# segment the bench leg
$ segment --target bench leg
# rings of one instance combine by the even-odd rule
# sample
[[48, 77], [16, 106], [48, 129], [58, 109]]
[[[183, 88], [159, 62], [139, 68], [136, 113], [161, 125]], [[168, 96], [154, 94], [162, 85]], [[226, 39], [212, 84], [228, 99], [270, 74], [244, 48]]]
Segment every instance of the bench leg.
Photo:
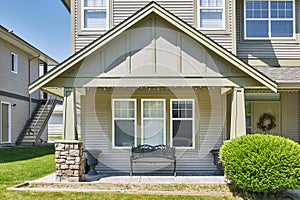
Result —
[[176, 173], [176, 159], [174, 162], [174, 176], [175, 178], [177, 174]]

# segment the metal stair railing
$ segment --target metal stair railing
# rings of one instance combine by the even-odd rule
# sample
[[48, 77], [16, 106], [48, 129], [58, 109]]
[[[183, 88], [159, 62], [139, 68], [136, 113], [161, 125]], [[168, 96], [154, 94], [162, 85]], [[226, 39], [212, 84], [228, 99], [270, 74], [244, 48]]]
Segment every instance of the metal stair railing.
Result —
[[[49, 97], [47, 101], [44, 106], [43, 110], [40, 112], [37, 118], [37, 119], [34, 124], [32, 130], [34, 134], [35, 139], [35, 143], [37, 143], [45, 128], [57, 103], [57, 99], [53, 95], [49, 95]], [[41, 119], [41, 117], [45, 114], [46, 114], [46, 118], [45, 119]], [[40, 127], [40, 123], [42, 123], [42, 124]], [[50, 108], [48, 107], [51, 106]]]
[[19, 144], [20, 146], [27, 132], [28, 129], [30, 132], [30, 126], [34, 118], [34, 117], [37, 113], [39, 109], [42, 104], [42, 102], [39, 102], [38, 105], [37, 105], [32, 113], [31, 118], [27, 120], [27, 121], [19, 135], [15, 143], [18, 147]]

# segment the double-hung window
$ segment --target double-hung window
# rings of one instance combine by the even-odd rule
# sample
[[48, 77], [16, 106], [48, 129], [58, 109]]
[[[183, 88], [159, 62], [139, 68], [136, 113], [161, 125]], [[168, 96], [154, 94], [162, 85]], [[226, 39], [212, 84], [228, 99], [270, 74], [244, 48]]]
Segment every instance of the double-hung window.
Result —
[[295, 28], [294, 0], [246, 0], [244, 8], [245, 12], [245, 39], [283, 39], [294, 38], [294, 32], [295, 34], [294, 26]]
[[136, 100], [134, 99], [113, 99], [113, 106], [112, 104], [113, 112], [113, 127], [112, 125], [113, 133], [112, 139], [113, 143], [113, 147], [118, 148], [129, 148], [136, 145]]
[[165, 107], [165, 100], [163, 99], [142, 99], [142, 144], [157, 145], [162, 144], [166, 144], [166, 128]]
[[195, 146], [194, 125], [194, 100], [192, 99], [172, 99], [171, 102], [171, 145], [175, 147], [182, 148], [194, 148]]
[[83, 0], [83, 29], [86, 30], [107, 30], [108, 28], [108, 0]]
[[224, 30], [225, 28], [225, 13], [224, 9], [225, 7], [225, 0], [198, 0], [199, 8], [199, 28], [202, 30]]
[[18, 71], [18, 55], [14, 53], [11, 53], [11, 72], [16, 73], [17, 75]]

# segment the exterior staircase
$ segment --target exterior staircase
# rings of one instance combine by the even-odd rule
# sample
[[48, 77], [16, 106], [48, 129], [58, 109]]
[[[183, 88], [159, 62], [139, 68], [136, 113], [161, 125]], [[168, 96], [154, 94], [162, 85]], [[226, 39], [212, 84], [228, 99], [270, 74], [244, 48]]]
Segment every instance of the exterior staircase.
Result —
[[31, 117], [32, 118], [28, 120], [20, 134], [16, 142], [16, 145], [34, 145], [44, 142], [41, 138], [42, 133], [44, 132], [45, 128], [47, 125], [53, 111], [58, 101], [54, 96], [49, 96], [49, 98], [45, 101], [41, 101], [36, 108], [33, 113]]

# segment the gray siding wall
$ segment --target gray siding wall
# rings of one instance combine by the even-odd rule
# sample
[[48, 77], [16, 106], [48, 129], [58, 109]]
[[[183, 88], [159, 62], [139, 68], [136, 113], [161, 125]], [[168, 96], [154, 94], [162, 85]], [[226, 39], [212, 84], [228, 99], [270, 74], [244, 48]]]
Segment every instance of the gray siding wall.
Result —
[[[22, 99], [29, 97], [28, 90], [28, 86], [29, 82], [28, 77], [29, 76], [28, 69], [28, 61], [32, 56], [7, 42], [0, 38], [0, 91], [22, 96], [22, 98], [14, 98], [5, 96], [0, 96], [0, 103], [5, 102], [17, 105], [11, 109], [11, 134], [12, 132], [11, 142], [14, 143], [24, 126], [26, 122], [29, 118], [29, 104], [28, 100]], [[38, 59], [31, 60], [30, 75], [30, 81], [32, 82], [38, 78]], [[11, 72], [11, 52], [12, 52], [18, 55], [18, 73], [16, 74]], [[39, 99], [39, 92], [35, 92], [30, 98]], [[31, 105], [31, 112], [34, 110], [37, 104], [32, 102]]]
[[[1, 81], [0, 86], [0, 90], [3, 91], [12, 93], [28, 97], [28, 86], [29, 82], [28, 77], [29, 76], [28, 69], [28, 61], [33, 57], [20, 49], [12, 45], [1, 39], [0, 40], [0, 79]], [[32, 82], [38, 78], [38, 60], [36, 59], [31, 61], [31, 76], [30, 78]], [[12, 52], [18, 55], [18, 73], [16, 74], [11, 72], [11, 52]], [[38, 98], [37, 94], [35, 92], [34, 97]]]
[[[190, 0], [157, 0], [155, 1], [164, 8], [177, 16], [181, 19], [188, 23], [189, 25], [194, 26], [197, 24], [197, 14], [196, 1]], [[113, 27], [117, 25], [129, 17], [142, 8], [150, 2], [150, 0], [113, 0], [111, 3], [111, 27]], [[74, 33], [71, 33], [71, 37], [74, 37], [74, 53], [80, 50], [93, 41], [98, 38], [102, 34], [94, 34], [93, 32], [89, 32], [81, 33], [80, 29], [81, 29], [79, 21], [80, 15], [80, 6], [81, 0], [75, 0], [74, 5], [74, 15], [70, 15], [75, 17], [73, 27], [74, 25]], [[205, 34], [212, 39], [228, 50], [232, 52], [232, 40], [233, 36], [232, 27], [232, 0], [229, 0], [226, 9], [227, 14], [226, 15], [227, 24], [226, 25], [226, 31], [221, 33], [218, 32], [210, 33], [206, 31]]]
[[[0, 96], [0, 103], [3, 102], [14, 104], [15, 102], [16, 106], [15, 107], [11, 107], [11, 143], [14, 144], [17, 138], [24, 127], [25, 124], [29, 118], [29, 103], [26, 101], [18, 99], [6, 97], [4, 96]], [[33, 111], [37, 104], [36, 103], [32, 103], [31, 106], [31, 112]], [[0, 117], [0, 122], [1, 120], [1, 115]], [[1, 107], [0, 109], [1, 111]], [[1, 132], [1, 128], [0, 131]]]
[[[181, 19], [186, 22], [190, 25], [194, 25], [194, 7], [193, 0], [156, 0], [156, 2], [164, 8], [180, 18]], [[142, 8], [150, 2], [152, 1], [148, 0], [114, 0], [113, 3], [113, 27], [123, 21]]]
[[284, 124], [285, 124], [283, 133], [285, 137], [287, 137], [297, 142], [300, 142], [299, 133], [299, 99], [300, 101], [299, 95], [300, 93], [298, 92], [284, 92], [286, 93], [282, 93], [282, 95], [285, 100], [283, 107], [284, 116], [282, 120]]
[[[221, 34], [222, 33], [217, 33], [211, 34], [208, 32], [205, 33], [206, 35], [207, 36], [226, 49], [230, 51], [234, 51], [233, 47], [233, 45], [235, 45], [234, 41], [233, 43], [234, 33], [233, 28], [235, 28], [233, 24], [233, 1], [235, 0], [229, 0], [224, 2], [226, 2], [226, 9], [225, 7], [226, 13], [225, 17], [226, 23], [226, 32]], [[232, 52], [234, 53], [236, 52]]]
[[[186, 94], [188, 88], [177, 92], [173, 87], [172, 91], [177, 96], [166, 91], [162, 93], [157, 93], [157, 90], [150, 92], [146, 89], [141, 91], [132, 93], [132, 98], [166, 98], [167, 107], [169, 106], [168, 101], [171, 98], [195, 98], [196, 116], [195, 125], [197, 138], [196, 139], [196, 148], [193, 150], [181, 150], [177, 149], [178, 171], [193, 173], [201, 173], [214, 172], [216, 169], [213, 163], [213, 158], [209, 151], [214, 148], [218, 148], [222, 145], [224, 121], [223, 112], [223, 99], [226, 96], [222, 96], [219, 88], [209, 89], [205, 88], [194, 90], [194, 95]], [[100, 149], [99, 162], [97, 169], [103, 172], [120, 171], [125, 172], [129, 172], [130, 168], [129, 161], [130, 150], [112, 149], [111, 140], [111, 104], [112, 98], [131, 98], [130, 92], [125, 89], [100, 89], [89, 89], [84, 99], [82, 119], [84, 133], [82, 137], [84, 141], [86, 149]], [[145, 170], [147, 166], [141, 165], [142, 168], [135, 168], [135, 170]], [[162, 166], [151, 165], [152, 170]], [[167, 143], [169, 143], [169, 137], [167, 133]]]
[[[243, 8], [244, 4], [242, 0], [237, 0], [237, 11], [236, 15], [237, 19], [236, 21], [237, 35], [237, 53], [238, 57], [245, 59], [252, 59], [256, 58], [261, 59], [299, 59], [300, 45], [298, 39], [294, 41], [281, 41], [281, 43], [275, 41], [269, 42], [271, 41], [243, 41], [244, 35], [244, 31]], [[300, 0], [295, 0], [296, 4], [296, 32], [297, 38], [299, 37], [300, 17]]]

